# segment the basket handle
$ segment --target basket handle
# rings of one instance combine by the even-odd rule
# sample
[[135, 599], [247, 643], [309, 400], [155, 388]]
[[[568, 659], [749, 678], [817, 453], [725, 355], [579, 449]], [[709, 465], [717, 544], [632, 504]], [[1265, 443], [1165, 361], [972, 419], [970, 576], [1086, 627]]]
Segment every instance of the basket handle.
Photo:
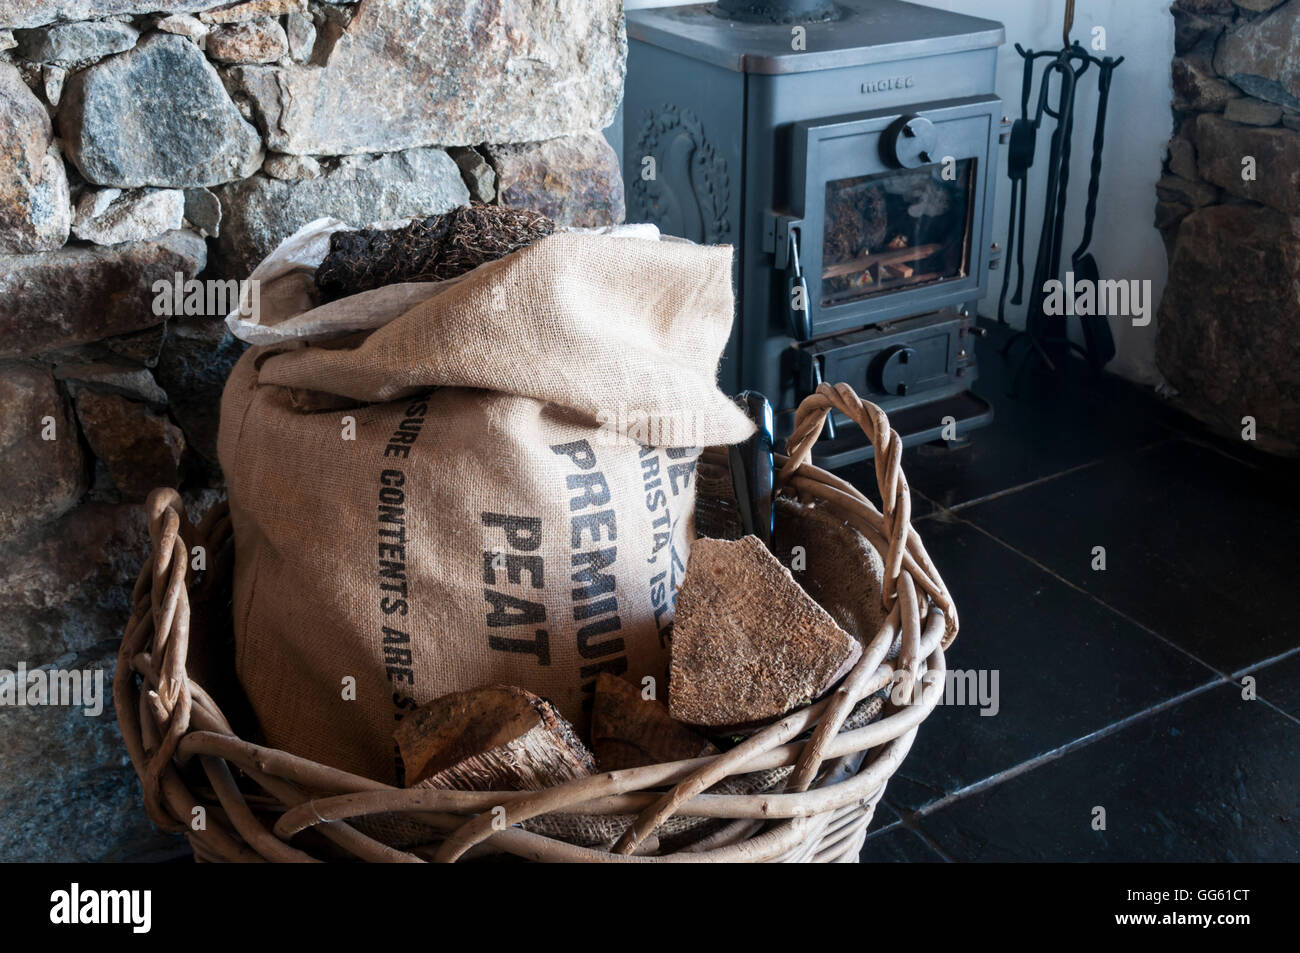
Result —
[[861, 428], [874, 447], [875, 476], [882, 502], [881, 510], [888, 549], [884, 556], [884, 576], [882, 588], [882, 600], [887, 610], [896, 602], [898, 584], [911, 532], [911, 501], [909, 487], [901, 466], [902, 440], [890, 427], [887, 416], [880, 407], [861, 398], [849, 384], [824, 384], [802, 401], [796, 412], [793, 430], [787, 441], [787, 459], [777, 476], [776, 488], [784, 486], [810, 461], [812, 449], [820, 437], [830, 413], [835, 410], [842, 412]]
[[[189, 726], [193, 702], [186, 669], [190, 616], [187, 582], [188, 551], [184, 537], [193, 537], [194, 528], [185, 515], [184, 504], [175, 489], [155, 489], [146, 501], [151, 546], [149, 557], [141, 569], [133, 592], [133, 610], [119, 649], [113, 689], [115, 709], [127, 749], [141, 782], [147, 813], [164, 830], [185, 830], [185, 820], [173, 816], [165, 806], [163, 784], [177, 747]], [[154, 684], [135, 689], [135, 658], [140, 652], [151, 652], [156, 669]]]

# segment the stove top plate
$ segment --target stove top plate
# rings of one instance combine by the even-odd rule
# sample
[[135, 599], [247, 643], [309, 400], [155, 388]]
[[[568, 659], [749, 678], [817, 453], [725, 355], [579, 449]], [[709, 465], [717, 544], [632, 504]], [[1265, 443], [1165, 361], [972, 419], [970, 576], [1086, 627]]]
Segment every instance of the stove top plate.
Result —
[[896, 0], [838, 0], [842, 15], [836, 20], [805, 24], [804, 50], [792, 50], [792, 24], [749, 23], [715, 16], [709, 3], [628, 11], [626, 16], [628, 37], [739, 72], [774, 75], [851, 67], [1000, 46], [1005, 40], [1005, 28], [999, 22]]

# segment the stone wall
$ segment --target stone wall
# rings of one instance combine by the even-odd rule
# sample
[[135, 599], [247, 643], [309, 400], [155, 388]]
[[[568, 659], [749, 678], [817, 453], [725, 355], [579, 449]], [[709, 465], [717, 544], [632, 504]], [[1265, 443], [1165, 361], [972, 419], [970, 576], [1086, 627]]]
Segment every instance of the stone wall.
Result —
[[[155, 306], [154, 283], [194, 277], [239, 278], [297, 226], [326, 214], [358, 224], [447, 210], [472, 199], [534, 208], [571, 225], [599, 225], [623, 219], [623, 196], [617, 161], [598, 131], [611, 121], [621, 97], [626, 44], [619, 0], [250, 0], [236, 3], [183, 0], [0, 0], [0, 423], [0, 671], [43, 666], [111, 672], [135, 574], [147, 550], [141, 502], [153, 486], [177, 485], [198, 513], [221, 495], [215, 448], [220, 389], [241, 349], [216, 313], [166, 319]], [[110, 706], [97, 718], [57, 708], [0, 708], [0, 859], [126, 859], [178, 852], [184, 843], [156, 832], [145, 818]]]
[[1240, 439], [1246, 417], [1254, 418], [1259, 448], [1300, 456], [1300, 368], [1296, 343], [1300, 338], [1300, 0], [1176, 0], [1171, 9], [1176, 21], [1176, 54], [1173, 64], [1175, 137], [1170, 144], [1166, 174], [1158, 186], [1157, 220], [1170, 250], [1170, 275], [1159, 318], [1156, 356], [1161, 371], [1177, 391], [1177, 402], [1219, 432]]

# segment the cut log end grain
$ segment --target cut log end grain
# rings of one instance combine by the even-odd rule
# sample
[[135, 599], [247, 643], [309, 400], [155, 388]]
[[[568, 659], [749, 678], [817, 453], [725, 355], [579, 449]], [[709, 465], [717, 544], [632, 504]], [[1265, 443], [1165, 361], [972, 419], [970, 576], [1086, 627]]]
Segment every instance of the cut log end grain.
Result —
[[718, 749], [703, 736], [672, 718], [667, 707], [660, 702], [643, 698], [639, 688], [623, 679], [606, 673], [599, 673], [596, 683], [591, 728], [592, 747], [600, 770], [611, 771], [701, 757], [718, 753]]
[[694, 543], [678, 599], [672, 639], [669, 705], [671, 716], [688, 724], [713, 727], [749, 725], [774, 719], [823, 695], [850, 670], [861, 656], [861, 644], [838, 625], [828, 612], [815, 602], [755, 536], [732, 541], [701, 539]]
[[408, 715], [398, 726], [394, 734], [404, 764], [406, 785], [458, 790], [539, 790], [591, 775], [596, 770], [594, 760], [569, 723], [546, 700], [514, 686], [493, 686], [442, 696]]

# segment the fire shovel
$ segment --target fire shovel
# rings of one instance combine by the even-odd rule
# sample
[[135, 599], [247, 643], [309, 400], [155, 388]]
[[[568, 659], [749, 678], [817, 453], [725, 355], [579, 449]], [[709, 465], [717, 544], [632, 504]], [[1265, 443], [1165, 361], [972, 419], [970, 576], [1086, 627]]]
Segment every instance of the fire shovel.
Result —
[[[1108, 104], [1114, 70], [1124, 60], [1107, 57], [1100, 63], [1099, 100], [1083, 239], [1071, 258], [1077, 287], [1088, 281], [1096, 295], [1100, 274], [1099, 265], [1090, 247], [1092, 241], [1099, 194]], [[1116, 347], [1107, 317], [1096, 313], [1079, 315], [1084, 336], [1087, 360], [1094, 371], [1099, 372], [1116, 354]]]

